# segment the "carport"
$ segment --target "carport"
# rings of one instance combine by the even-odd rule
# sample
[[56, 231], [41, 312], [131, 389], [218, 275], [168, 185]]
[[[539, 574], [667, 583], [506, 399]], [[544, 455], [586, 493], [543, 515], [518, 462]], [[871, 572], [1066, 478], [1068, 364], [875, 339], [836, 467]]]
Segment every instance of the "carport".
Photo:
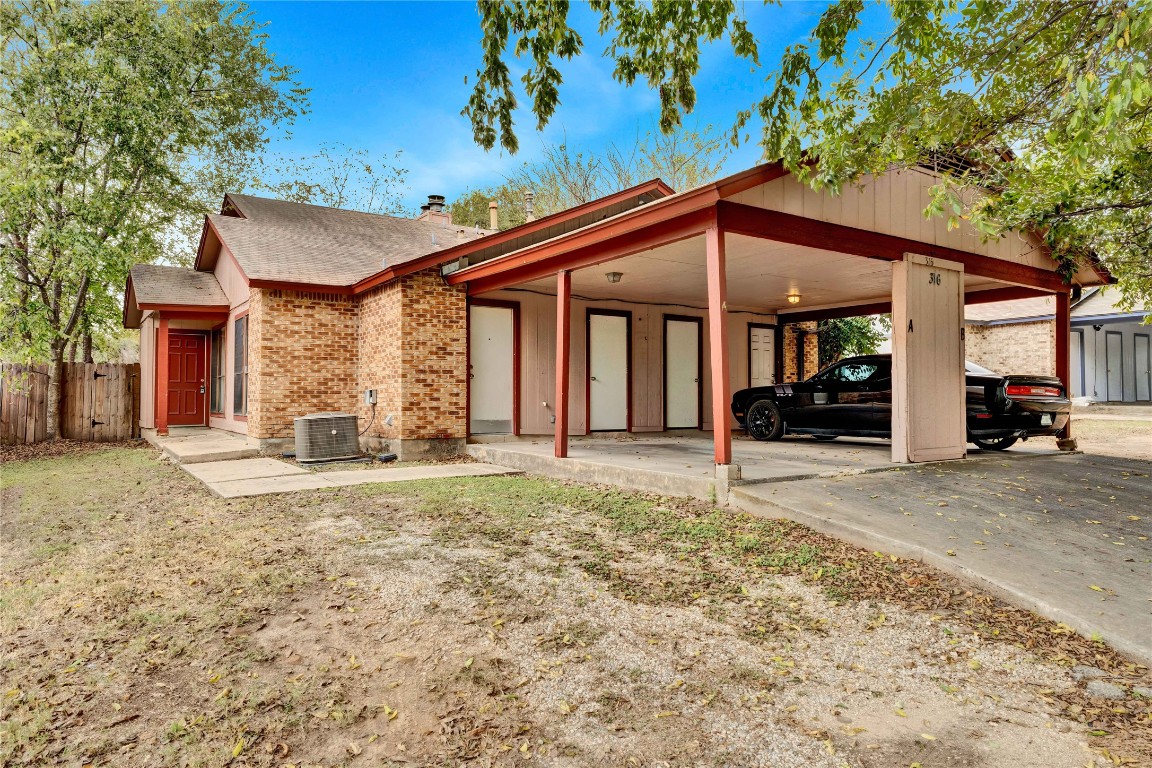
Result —
[[554, 459], [569, 457], [570, 435], [640, 433], [699, 427], [710, 433], [715, 477], [720, 484], [740, 480], [742, 467], [734, 460], [730, 398], [734, 388], [781, 381], [787, 325], [831, 318], [891, 312], [893, 320], [893, 435], [889, 457], [894, 464], [965, 457], [963, 305], [1040, 295], [1056, 296], [1055, 348], [1058, 372], [1068, 384], [1069, 296], [1081, 286], [1105, 283], [1108, 276], [1088, 266], [1066, 283], [1039, 236], [1024, 232], [985, 242], [966, 222], [951, 230], [943, 218], [924, 219], [922, 212], [936, 178], [929, 169], [906, 169], [870, 179], [838, 196], [814, 192], [777, 165], [769, 163], [687, 192], [670, 194], [658, 189], [627, 211], [582, 209], [582, 225], [516, 248], [474, 252], [443, 268], [448, 284], [466, 286], [471, 305], [470, 387], [473, 433], [481, 423], [513, 436], [551, 434]]

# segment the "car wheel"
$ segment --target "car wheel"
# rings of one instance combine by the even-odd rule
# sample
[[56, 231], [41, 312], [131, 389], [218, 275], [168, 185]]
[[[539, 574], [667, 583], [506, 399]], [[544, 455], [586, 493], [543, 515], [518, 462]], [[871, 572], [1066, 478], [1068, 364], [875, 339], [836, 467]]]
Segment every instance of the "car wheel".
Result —
[[746, 415], [746, 426], [749, 435], [759, 441], [772, 441], [777, 440], [782, 436], [784, 429], [784, 423], [779, 409], [775, 402], [768, 400], [759, 400], [752, 404]]
[[818, 441], [831, 441], [837, 439], [838, 435], [812, 435], [813, 438]]
[[1005, 450], [1013, 445], [1018, 441], [1017, 437], [1013, 435], [997, 438], [973, 438], [972, 441], [976, 446], [983, 450], [996, 451], [1000, 451]]

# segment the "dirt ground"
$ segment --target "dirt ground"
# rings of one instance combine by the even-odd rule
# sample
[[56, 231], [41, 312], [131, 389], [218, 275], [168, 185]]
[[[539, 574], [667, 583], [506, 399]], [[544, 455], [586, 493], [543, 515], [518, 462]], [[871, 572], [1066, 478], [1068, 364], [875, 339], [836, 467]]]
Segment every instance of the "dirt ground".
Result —
[[83, 766], [380, 766], [439, 765], [885, 767], [1146, 765], [1152, 763], [1152, 679], [1147, 670], [1058, 625], [1000, 603], [915, 562], [853, 548], [790, 523], [757, 519], [701, 504], [527, 477], [472, 478], [351, 488], [222, 501], [149, 449], [111, 449], [7, 463], [1, 468], [0, 623], [3, 663], [0, 764]]
[[1152, 461], [1152, 420], [1118, 420], [1114, 417], [1107, 419], [1097, 419], [1081, 416], [1074, 417], [1073, 430], [1080, 450], [1090, 454], [1111, 456]]

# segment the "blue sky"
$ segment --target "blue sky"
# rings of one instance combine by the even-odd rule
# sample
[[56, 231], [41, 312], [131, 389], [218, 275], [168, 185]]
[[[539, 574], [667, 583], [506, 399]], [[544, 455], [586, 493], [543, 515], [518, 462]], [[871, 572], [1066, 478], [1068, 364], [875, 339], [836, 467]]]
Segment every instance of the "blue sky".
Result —
[[[594, 154], [613, 142], [622, 145], [657, 127], [658, 105], [654, 92], [642, 83], [628, 89], [611, 78], [612, 63], [601, 56], [606, 44], [596, 34], [596, 22], [589, 10], [574, 2], [573, 19], [585, 42], [585, 55], [561, 65], [566, 80], [561, 92], [562, 103], [545, 132], [537, 133], [533, 117], [523, 110], [516, 121], [521, 150], [514, 158], [497, 149], [486, 152], [473, 143], [468, 120], [459, 114], [467, 101], [480, 57], [480, 29], [477, 9], [471, 2], [255, 2], [250, 7], [256, 19], [265, 23], [271, 49], [281, 63], [296, 67], [300, 82], [311, 89], [311, 113], [295, 124], [292, 139], [277, 148], [289, 154], [310, 154], [323, 142], [339, 142], [382, 155], [403, 151], [401, 165], [409, 170], [406, 202], [413, 210], [431, 194], [445, 194], [450, 200], [465, 190], [501, 182], [502, 173], [521, 161], [537, 159], [543, 143], [567, 139], [569, 145]], [[699, 106], [686, 122], [729, 127], [737, 109], [749, 107], [764, 87], [765, 70], [751, 71], [751, 64], [732, 55], [726, 43], [718, 43], [705, 51], [697, 84]], [[760, 44], [761, 63], [771, 67], [787, 45], [805, 39], [825, 5], [817, 2], [785, 2], [782, 7], [767, 7], [752, 1], [743, 9]], [[756, 164], [761, 153], [754, 139], [731, 154], [725, 170], [731, 172]]]

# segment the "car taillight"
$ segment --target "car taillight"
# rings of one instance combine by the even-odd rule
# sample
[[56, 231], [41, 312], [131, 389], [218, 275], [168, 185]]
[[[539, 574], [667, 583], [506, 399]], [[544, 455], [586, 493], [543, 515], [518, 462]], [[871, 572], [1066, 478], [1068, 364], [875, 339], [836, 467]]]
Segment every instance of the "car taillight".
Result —
[[1030, 385], [1008, 385], [1005, 391], [1007, 395], [1013, 396], [1061, 397], [1061, 391], [1059, 388], [1050, 386]]

